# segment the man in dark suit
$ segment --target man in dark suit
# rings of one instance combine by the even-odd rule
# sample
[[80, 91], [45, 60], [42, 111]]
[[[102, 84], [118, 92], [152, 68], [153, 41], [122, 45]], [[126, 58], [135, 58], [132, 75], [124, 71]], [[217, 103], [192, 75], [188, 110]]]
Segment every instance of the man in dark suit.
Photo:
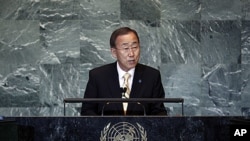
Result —
[[[113, 32], [110, 38], [110, 44], [112, 56], [118, 60], [116, 62], [99, 67], [94, 69], [89, 72], [89, 80], [86, 87], [84, 98], [164, 98], [165, 96], [164, 90], [162, 85], [160, 72], [153, 68], [139, 63], [140, 51], [140, 41], [138, 35], [136, 31], [127, 27], [123, 27], [118, 29]], [[111, 103], [105, 106], [104, 111], [104, 115], [144, 115], [144, 110], [140, 104], [134, 103]], [[146, 115], [168, 115], [162, 102], [156, 102], [154, 103], [141, 103], [145, 108]], [[82, 103], [81, 115], [101, 115], [103, 109], [104, 103]], [[123, 93], [121, 87], [127, 87]], [[125, 74], [129, 75], [127, 79], [123, 76]]]

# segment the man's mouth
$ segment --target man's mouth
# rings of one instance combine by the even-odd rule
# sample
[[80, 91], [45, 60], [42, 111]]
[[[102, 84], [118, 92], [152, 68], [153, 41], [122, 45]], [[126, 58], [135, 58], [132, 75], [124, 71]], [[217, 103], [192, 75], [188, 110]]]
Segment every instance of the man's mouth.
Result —
[[128, 62], [129, 64], [134, 65], [135, 64], [135, 60], [128, 60]]

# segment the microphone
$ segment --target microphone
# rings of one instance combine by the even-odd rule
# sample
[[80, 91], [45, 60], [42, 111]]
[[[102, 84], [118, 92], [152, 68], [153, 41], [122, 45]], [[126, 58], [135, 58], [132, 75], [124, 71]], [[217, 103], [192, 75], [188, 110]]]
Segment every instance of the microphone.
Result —
[[[127, 88], [125, 87], [120, 87], [120, 90], [122, 94], [122, 98], [127, 98], [125, 95], [125, 94], [127, 90]], [[106, 106], [107, 105], [111, 103], [109, 102], [107, 102], [103, 105], [101, 115], [102, 117], [104, 114], [104, 110]], [[145, 110], [144, 109], [144, 111], [145, 111]]]
[[121, 87], [120, 90], [121, 88], [122, 98], [126, 98], [125, 94], [127, 90], [127, 88], [125, 87]]

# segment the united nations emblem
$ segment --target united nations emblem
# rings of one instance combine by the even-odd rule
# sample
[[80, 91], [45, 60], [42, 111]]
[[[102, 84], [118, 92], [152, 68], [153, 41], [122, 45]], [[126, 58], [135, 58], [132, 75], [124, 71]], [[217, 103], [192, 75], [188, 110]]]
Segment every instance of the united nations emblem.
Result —
[[111, 123], [104, 127], [103, 131], [101, 131], [100, 141], [147, 141], [147, 134], [143, 127], [139, 124], [137, 122], [135, 127], [133, 124], [126, 122], [120, 122], [111, 126]]

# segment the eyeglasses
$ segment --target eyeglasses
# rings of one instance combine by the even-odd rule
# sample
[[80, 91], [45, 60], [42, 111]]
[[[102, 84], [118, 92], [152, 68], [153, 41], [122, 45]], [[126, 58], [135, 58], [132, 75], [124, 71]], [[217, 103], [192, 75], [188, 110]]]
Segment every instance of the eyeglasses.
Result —
[[120, 48], [116, 48], [116, 49], [121, 50], [126, 53], [127, 53], [131, 50], [134, 52], [138, 50], [139, 48], [139, 44], [137, 43], [128, 44], [130, 43], [125, 43], [121, 45]]

